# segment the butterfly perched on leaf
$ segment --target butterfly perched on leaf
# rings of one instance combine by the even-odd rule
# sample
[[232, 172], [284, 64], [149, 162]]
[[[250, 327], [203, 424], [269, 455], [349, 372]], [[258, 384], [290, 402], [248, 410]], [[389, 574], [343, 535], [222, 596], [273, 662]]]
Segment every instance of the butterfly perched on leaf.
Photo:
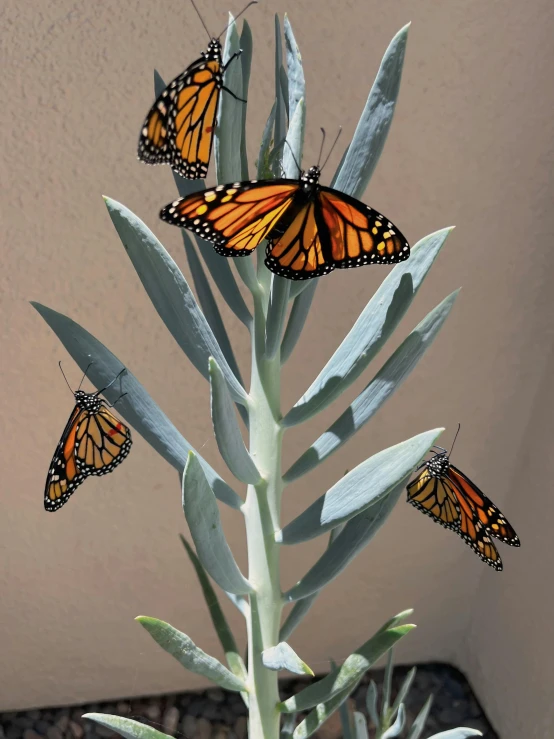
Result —
[[[222, 49], [219, 38], [210, 38], [208, 48], [163, 90], [148, 113], [141, 129], [138, 145], [138, 159], [149, 164], [169, 164], [175, 172], [189, 179], [204, 178], [207, 174], [212, 149], [220, 92], [224, 90], [240, 101], [234, 93], [223, 85], [223, 77], [226, 69], [240, 54], [234, 54], [223, 66]], [[253, 0], [237, 16], [242, 14], [249, 6], [258, 0]]]
[[407, 487], [409, 503], [442, 525], [458, 534], [485, 563], [497, 570], [503, 570], [502, 560], [492, 538], [496, 539], [511, 546], [520, 547], [520, 541], [515, 531], [501, 512], [464, 473], [450, 463], [449, 452], [437, 446], [440, 451], [419, 467], [417, 476]]
[[90, 475], [103, 475], [112, 471], [128, 456], [132, 443], [130, 429], [112, 413], [109, 406], [98, 396], [108, 387], [94, 393], [88, 393], [79, 389], [74, 392], [75, 406], [64, 430], [51, 462], [46, 481], [44, 504], [46, 511], [55, 512], [64, 505], [82, 482]]
[[263, 240], [267, 239], [265, 264], [275, 274], [294, 280], [301, 280], [322, 276], [337, 268], [351, 268], [371, 264], [391, 264], [408, 259], [410, 252], [408, 242], [396, 227], [383, 215], [349, 195], [319, 184], [320, 168], [316, 165], [296, 179], [255, 180], [224, 185], [198, 192], [170, 203], [161, 210], [160, 218], [170, 224], [191, 230], [202, 238], [212, 242], [217, 252], [228, 257], [238, 257], [250, 254]]

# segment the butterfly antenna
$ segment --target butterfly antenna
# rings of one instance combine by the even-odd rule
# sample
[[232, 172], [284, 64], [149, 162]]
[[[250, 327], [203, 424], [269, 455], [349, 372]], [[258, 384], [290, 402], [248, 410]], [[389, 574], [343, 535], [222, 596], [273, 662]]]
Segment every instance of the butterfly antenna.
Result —
[[302, 172], [301, 167], [297, 160], [293, 150], [288, 140], [285, 140], [285, 144], [288, 145], [290, 151], [293, 159], [297, 167], [299, 172]]
[[325, 128], [321, 128], [322, 135], [322, 139], [317, 164], [318, 168], [320, 163], [324, 145], [325, 140], [326, 136]]
[[219, 39], [236, 20], [245, 13], [248, 8], [252, 5], [257, 4], [260, 0], [250, 0], [246, 6], [238, 13], [231, 22], [227, 24], [220, 34], [215, 39]]
[[85, 379], [88, 372], [88, 371], [94, 362], [90, 362], [87, 366], [84, 373], [81, 381], [77, 389], [79, 391]]
[[59, 363], [59, 367], [61, 371], [65, 381], [72, 394], [74, 394], [74, 393], [68, 381], [62, 368], [61, 361], [60, 359]]
[[211, 35], [205, 23], [203, 18], [198, 9], [194, 1], [195, 0], [191, 0], [192, 5], [196, 12], [211, 42]]
[[320, 169], [322, 170], [324, 168], [328, 161], [335, 147], [342, 132], [342, 127], [339, 127], [339, 130], [336, 137], [326, 158]]
[[449, 453], [448, 456], [451, 456], [456, 440], [461, 428], [461, 424], [459, 422], [457, 431], [456, 433]]
[[102, 393], [113, 385], [122, 374], [126, 372], [126, 368], [123, 368], [112, 380], [110, 383], [103, 388], [99, 390], [94, 394], [97, 395], [97, 396]]

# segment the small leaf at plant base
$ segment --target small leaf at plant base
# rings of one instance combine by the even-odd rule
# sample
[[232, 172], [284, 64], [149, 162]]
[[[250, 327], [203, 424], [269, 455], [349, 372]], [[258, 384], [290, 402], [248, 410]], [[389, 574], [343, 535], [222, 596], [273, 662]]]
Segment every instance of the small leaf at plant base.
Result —
[[219, 450], [230, 471], [240, 480], [245, 483], [255, 485], [260, 481], [261, 476], [245, 446], [238, 424], [233, 403], [229, 392], [227, 383], [217, 362], [212, 356], [209, 361], [209, 366], [211, 397], [211, 410], [214, 433]]
[[359, 681], [368, 669], [404, 636], [413, 629], [415, 625], [403, 625], [384, 631], [379, 631], [346, 659], [337, 672], [333, 671], [324, 678], [302, 690], [298, 694], [279, 704], [278, 708], [282, 712], [296, 712], [308, 709], [320, 703], [324, 703], [345, 690], [350, 691]]
[[[405, 380], [431, 345], [449, 315], [458, 294], [457, 290], [444, 300], [421, 321], [381, 368], [375, 376], [342, 414], [336, 420], [296, 461], [283, 476], [284, 483], [292, 482], [313, 469], [336, 451], [366, 424]], [[304, 292], [297, 300], [304, 298]], [[283, 345], [287, 336], [286, 332]]]
[[375, 505], [391, 493], [394, 488], [412, 472], [436, 441], [442, 429], [433, 429], [380, 452], [367, 459], [346, 475], [295, 519], [274, 535], [277, 542], [290, 545], [309, 540], [350, 519], [362, 511]]
[[318, 704], [297, 727], [293, 734], [293, 739], [306, 739], [314, 734], [349, 697], [354, 688], [342, 691], [326, 702]]
[[283, 419], [283, 426], [288, 427], [303, 422], [328, 406], [348, 387], [357, 379], [384, 345], [393, 332], [411, 304], [423, 280], [427, 274], [451, 230], [447, 227], [422, 239], [413, 247], [409, 259], [395, 266], [369, 301], [352, 328], [310, 387]]
[[429, 737], [429, 739], [467, 739], [468, 737], [479, 736], [483, 736], [482, 732], [472, 728], [461, 727], [449, 730], [442, 732]]
[[147, 630], [155, 641], [184, 667], [188, 670], [207, 678], [216, 684], [228, 690], [239, 692], [247, 690], [245, 683], [225, 667], [215, 658], [207, 654], [201, 649], [186, 635], [165, 622], [151, 617], [140, 616], [135, 619]]
[[429, 695], [429, 696], [425, 703], [416, 717], [408, 733], [407, 739], [419, 739], [420, 736], [425, 726], [433, 701], [433, 695]]
[[354, 711], [353, 713], [354, 729], [355, 739], [368, 739], [368, 731], [367, 722], [364, 714], [358, 711]]
[[377, 708], [377, 702], [378, 692], [376, 684], [373, 679], [371, 680], [366, 693], [366, 707], [369, 717], [376, 728], [380, 726], [380, 721]]
[[267, 649], [262, 652], [262, 661], [265, 667], [273, 671], [286, 670], [301, 675], [307, 674], [314, 677], [314, 673], [308, 665], [300, 659], [293, 649], [285, 642], [281, 642], [274, 647]]
[[416, 674], [418, 668], [413, 667], [407, 674], [397, 694], [392, 707], [392, 715], [394, 715], [399, 708], [400, 704], [404, 702], [405, 699], [408, 694]]
[[234, 637], [209, 578], [202, 565], [192, 548], [182, 535], [181, 540], [196, 572], [215, 629], [226, 656], [227, 662], [232, 672], [240, 678], [246, 681], [247, 677], [247, 671], [239, 651]]
[[111, 729], [116, 732], [125, 739], [171, 739], [170, 736], [151, 727], [134, 720], [113, 715], [97, 713], [87, 713], [82, 715], [82, 718], [90, 719], [101, 726]]
[[405, 723], [406, 719], [406, 715], [404, 705], [402, 702], [399, 706], [397, 715], [393, 725], [388, 728], [382, 735], [382, 739], [394, 739], [400, 736], [404, 728]]
[[[120, 397], [119, 382], [106, 390], [104, 394], [111, 404], [119, 398], [117, 411], [163, 458], [179, 471], [181, 477], [186, 464], [188, 452], [194, 449], [169, 420], [130, 371], [128, 369], [122, 379], [125, 396]], [[106, 387], [124, 366], [120, 360], [89, 332], [68, 317], [36, 302], [31, 302], [33, 306], [43, 318], [57, 336], [83, 372], [87, 371], [87, 377], [98, 389]], [[218, 499], [239, 510], [243, 501], [201, 456], [196, 452], [210, 485]]]
[[226, 540], [221, 524], [220, 516], [216, 500], [196, 456], [191, 452], [189, 454], [183, 477], [183, 507], [199, 560], [205, 569], [222, 589], [237, 594], [251, 593], [251, 586], [241, 573]]
[[[339, 706], [338, 710], [342, 734], [342, 739], [356, 739], [354, 727], [354, 716], [350, 709], [349, 702], [345, 701]], [[333, 663], [332, 663], [333, 667], [337, 666]]]
[[228, 382], [234, 400], [247, 405], [247, 394], [231, 370], [189, 286], [177, 265], [149, 228], [133, 213], [123, 205], [109, 198], [104, 198], [111, 218], [126, 251], [149, 297], [157, 311], [176, 341], [199, 372], [208, 380], [208, 362], [210, 355], [217, 359]]

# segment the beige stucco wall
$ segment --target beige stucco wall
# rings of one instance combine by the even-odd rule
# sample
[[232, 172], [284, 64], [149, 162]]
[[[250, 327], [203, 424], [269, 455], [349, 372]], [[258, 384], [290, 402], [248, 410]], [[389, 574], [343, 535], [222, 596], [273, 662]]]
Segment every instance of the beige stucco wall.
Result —
[[[343, 125], [345, 142], [352, 133], [387, 42], [409, 19], [412, 24], [400, 101], [388, 144], [365, 199], [398, 222], [411, 241], [448, 224], [458, 225], [389, 349], [451, 290], [464, 287], [447, 327], [408, 381], [373, 422], [343, 450], [286, 492], [285, 521], [300, 511], [343, 473], [373, 452], [428, 428], [463, 424], [455, 459], [514, 521], [523, 542], [521, 551], [502, 549], [506, 570], [500, 575], [481, 564], [461, 542], [402, 502], [377, 540], [323, 594], [291, 641], [310, 665], [324, 671], [329, 654], [340, 660], [391, 614], [414, 605], [419, 628], [398, 650], [401, 661], [444, 659], [466, 668], [503, 739], [548, 736], [553, 678], [551, 465], [546, 460], [552, 446], [550, 349], [552, 342], [552, 114], [553, 10], [549, 0], [366, 2], [264, 2], [247, 14], [256, 36], [249, 113], [251, 161], [271, 104], [273, 13], [288, 10], [304, 59], [308, 88], [307, 165], [316, 158], [322, 124], [330, 132]], [[188, 439], [225, 475], [210, 429], [208, 385], [185, 359], [151, 307], [111, 225], [100, 195], [105, 193], [128, 205], [153, 228], [188, 275], [178, 232], [157, 221], [158, 208], [174, 196], [168, 168], [146, 168], [135, 160], [136, 136], [152, 95], [152, 70], [156, 65], [167, 79], [176, 74], [202, 49], [206, 39], [190, 6], [180, 0], [157, 4], [52, 0], [24, 3], [7, 0], [3, 16], [2, 205], [0, 467], [2, 474], [0, 602], [1, 645], [0, 708], [5, 709], [183, 689], [202, 685], [160, 652], [132, 618], [141, 613], [161, 617], [190, 634], [208, 652], [220, 654], [192, 572], [176, 535], [185, 529], [175, 472], [137, 435], [130, 460], [106, 479], [89, 480], [62, 511], [50, 517], [41, 508], [45, 472], [72, 402], [56, 364], [61, 357], [73, 385], [81, 375], [27, 301], [33, 298], [72, 316], [120, 356]], [[359, 269], [322, 279], [303, 341], [284, 370], [284, 410], [299, 397], [348, 330], [387, 270]], [[344, 407], [344, 400], [286, 437], [286, 461], [292, 461]], [[323, 544], [316, 542], [284, 552], [283, 584], [292, 583], [313, 561]], [[240, 561], [244, 561], [240, 515], [223, 510], [224, 526]], [[247, 335], [224, 309], [242, 369], [248, 372]], [[227, 3], [204, 1], [201, 8], [210, 27], [223, 26]], [[346, 395], [350, 401], [371, 375], [366, 374]], [[240, 631], [241, 618], [229, 607], [230, 622]], [[325, 174], [329, 178], [339, 159], [336, 151]]]

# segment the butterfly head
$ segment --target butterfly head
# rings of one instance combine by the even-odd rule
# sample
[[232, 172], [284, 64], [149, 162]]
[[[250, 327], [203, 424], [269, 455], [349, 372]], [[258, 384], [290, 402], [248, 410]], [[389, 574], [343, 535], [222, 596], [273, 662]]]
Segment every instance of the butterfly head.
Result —
[[78, 389], [74, 394], [76, 405], [83, 409], [94, 413], [98, 412], [102, 404], [102, 399], [98, 397], [96, 393], [88, 393]]
[[450, 465], [448, 454], [446, 451], [435, 454], [427, 463], [427, 467], [429, 474], [433, 477], [443, 477], [449, 469]]
[[317, 166], [312, 166], [308, 171], [302, 172], [301, 176], [301, 180], [304, 190], [309, 190], [318, 184], [320, 175], [320, 168]]
[[217, 38], [212, 38], [209, 43], [206, 52], [202, 52], [204, 57], [209, 60], [221, 60], [221, 55], [222, 47], [220, 42]]

